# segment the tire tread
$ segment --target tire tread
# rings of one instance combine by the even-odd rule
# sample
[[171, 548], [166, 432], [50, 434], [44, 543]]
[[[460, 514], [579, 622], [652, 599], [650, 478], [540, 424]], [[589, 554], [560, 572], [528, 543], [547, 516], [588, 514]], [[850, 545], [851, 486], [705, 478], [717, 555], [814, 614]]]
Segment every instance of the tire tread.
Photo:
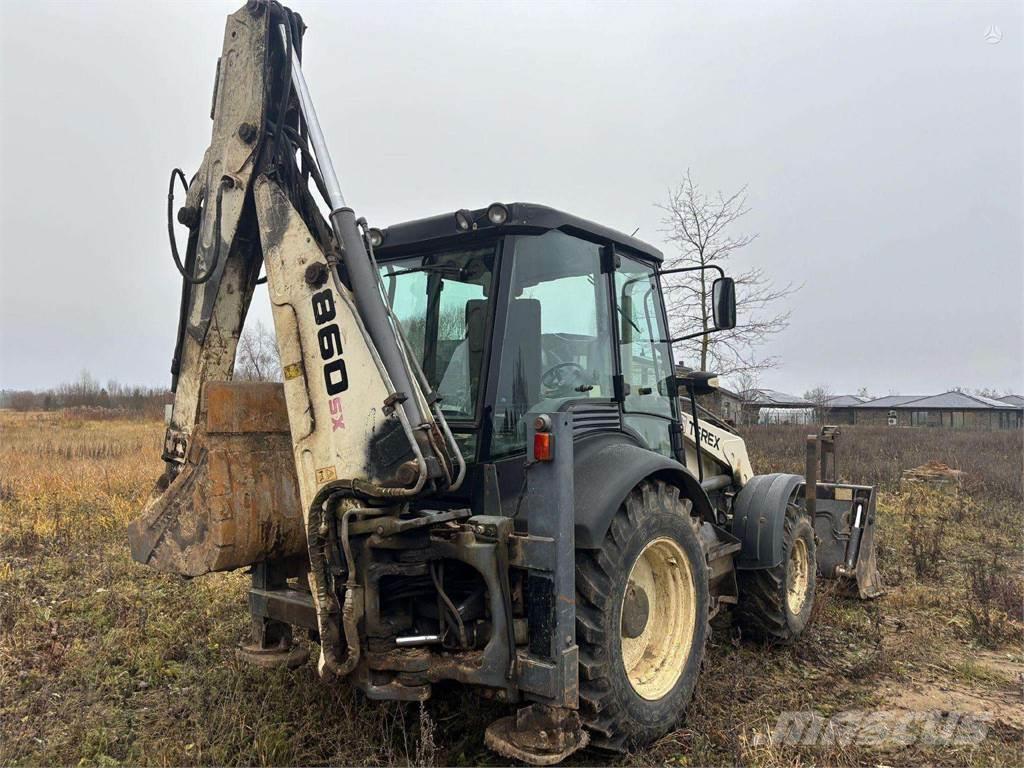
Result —
[[[578, 550], [576, 554], [577, 641], [580, 662], [579, 691], [581, 716], [591, 735], [591, 745], [603, 750], [622, 751], [645, 736], [634, 732], [631, 721], [620, 702], [616, 700], [610, 678], [614, 661], [608, 654], [608, 642], [615, 639], [607, 637], [600, 618], [609, 607], [606, 598], [614, 581], [615, 570], [622, 567], [623, 553], [630, 533], [647, 515], [685, 511], [678, 489], [660, 480], [648, 480], [634, 488], [614, 516], [600, 550], [592, 551]], [[705, 628], [704, 641], [692, 652], [698, 654], [702, 663], [709, 629]], [[685, 705], [678, 713], [677, 721], [685, 713]], [[707, 625], [708, 617], [697, 617]], [[667, 724], [667, 731], [675, 722]]]
[[[790, 503], [787, 507], [784, 523], [784, 557], [780, 564], [772, 568], [738, 571], [739, 593], [736, 615], [741, 627], [750, 634], [760, 639], [780, 643], [790, 643], [800, 634], [794, 632], [787, 619], [786, 610], [786, 567], [795, 529], [804, 513], [796, 504]], [[810, 550], [811, 567], [814, 567], [813, 533]]]

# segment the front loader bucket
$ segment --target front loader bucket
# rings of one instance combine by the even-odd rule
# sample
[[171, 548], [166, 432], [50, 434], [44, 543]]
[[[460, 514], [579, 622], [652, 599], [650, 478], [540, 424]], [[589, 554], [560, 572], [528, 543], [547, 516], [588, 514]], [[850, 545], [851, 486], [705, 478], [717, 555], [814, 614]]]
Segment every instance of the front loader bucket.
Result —
[[812, 501], [806, 506], [814, 508], [814, 527], [817, 540], [816, 556], [819, 575], [825, 578], [847, 579], [855, 581], [860, 598], [867, 600], [883, 594], [883, 585], [877, 569], [875, 546], [876, 491], [874, 487], [835, 483], [816, 483], [816, 493], [809, 500], [805, 491], [805, 502]]
[[161, 571], [189, 576], [244, 567], [262, 561], [306, 552], [306, 541], [283, 391], [281, 384], [210, 382], [203, 386], [199, 416], [185, 463], [169, 485], [159, 484], [140, 515], [128, 525], [128, 538], [133, 559]]

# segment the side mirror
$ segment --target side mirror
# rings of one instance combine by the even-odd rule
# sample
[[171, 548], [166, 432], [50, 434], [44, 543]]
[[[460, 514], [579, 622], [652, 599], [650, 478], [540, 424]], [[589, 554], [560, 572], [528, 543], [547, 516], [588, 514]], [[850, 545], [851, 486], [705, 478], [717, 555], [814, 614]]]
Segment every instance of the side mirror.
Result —
[[712, 287], [713, 320], [716, 330], [727, 330], [736, 327], [736, 305], [735, 284], [733, 278], [723, 277], [715, 280]]

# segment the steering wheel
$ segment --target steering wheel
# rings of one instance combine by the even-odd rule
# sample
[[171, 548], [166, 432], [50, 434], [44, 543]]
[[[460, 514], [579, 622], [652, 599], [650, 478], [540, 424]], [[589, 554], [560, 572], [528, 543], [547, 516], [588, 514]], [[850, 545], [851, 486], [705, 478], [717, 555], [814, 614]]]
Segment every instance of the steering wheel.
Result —
[[557, 391], [571, 388], [575, 382], [585, 373], [585, 369], [576, 362], [563, 362], [555, 365], [545, 371], [541, 377], [541, 384], [548, 389]]

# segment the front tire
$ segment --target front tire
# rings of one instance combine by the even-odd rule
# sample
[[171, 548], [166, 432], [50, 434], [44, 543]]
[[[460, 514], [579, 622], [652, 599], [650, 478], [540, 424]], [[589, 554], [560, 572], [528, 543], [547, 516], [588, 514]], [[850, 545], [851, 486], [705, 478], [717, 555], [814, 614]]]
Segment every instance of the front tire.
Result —
[[811, 614], [815, 595], [816, 579], [816, 559], [814, 530], [809, 518], [800, 507], [790, 501], [787, 507], [784, 525], [782, 562], [773, 568], [738, 571], [739, 600], [737, 607], [737, 615], [740, 625], [746, 633], [762, 640], [784, 644], [794, 642], [805, 629]]
[[685, 501], [680, 499], [678, 489], [661, 481], [645, 481], [633, 489], [613, 519], [600, 551], [577, 551], [577, 640], [580, 658], [580, 711], [595, 746], [617, 750], [652, 742], [676, 726], [690, 701], [698, 678], [708, 635], [709, 596], [705, 558]]

